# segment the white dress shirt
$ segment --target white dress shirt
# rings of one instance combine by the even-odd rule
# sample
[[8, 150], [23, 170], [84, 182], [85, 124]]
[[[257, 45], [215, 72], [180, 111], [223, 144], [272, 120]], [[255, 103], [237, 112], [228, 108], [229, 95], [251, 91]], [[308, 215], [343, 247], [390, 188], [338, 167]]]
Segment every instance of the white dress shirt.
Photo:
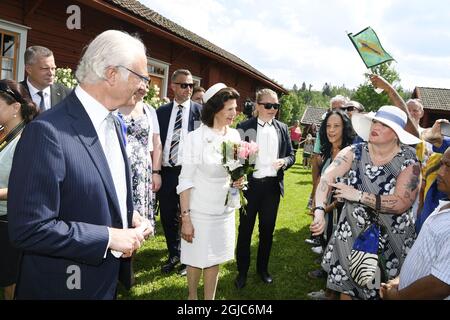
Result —
[[274, 166], [274, 162], [278, 159], [279, 148], [278, 143], [278, 135], [272, 120], [268, 122], [265, 122], [258, 118], [257, 120], [258, 124], [256, 142], [258, 146], [258, 151], [255, 162], [255, 167], [256, 171], [253, 173], [253, 177], [256, 178], [273, 177], [277, 176], [277, 171]]
[[[399, 290], [404, 289], [419, 279], [431, 275], [435, 277], [450, 286], [450, 238], [449, 234], [450, 226], [450, 209], [439, 210], [444, 206], [450, 202], [441, 200], [438, 206], [429, 217], [425, 221], [417, 238], [412, 247], [409, 251], [403, 264], [400, 273]], [[450, 300], [450, 295], [444, 299]]]
[[[75, 90], [75, 93], [82, 104], [92, 122], [100, 141], [102, 147], [104, 151], [106, 146], [107, 124], [106, 117], [110, 114], [109, 110], [91, 96], [78, 85]], [[125, 168], [125, 163], [121, 152], [114, 157], [114, 161], [117, 161], [123, 169], [118, 172], [111, 172], [118, 201], [124, 229], [128, 227], [127, 210], [127, 205], [126, 201], [127, 197], [127, 192]], [[112, 143], [120, 143], [119, 138], [116, 133], [115, 138], [118, 140]], [[111, 159], [107, 159], [108, 163], [111, 167], [110, 163]], [[111, 144], [111, 141], [107, 142]]]
[[[172, 140], [174, 127], [179, 104], [174, 100], [172, 110], [168, 127], [167, 135], [165, 143], [163, 152], [162, 165], [165, 166], [172, 166], [168, 163], [170, 152], [170, 148]], [[181, 104], [183, 106], [182, 111], [182, 124], [180, 140], [178, 148], [178, 156], [176, 165], [178, 166], [181, 165], [181, 157], [183, 150], [183, 143], [188, 133], [188, 129], [190, 108], [191, 100], [187, 100]]]
[[[39, 90], [32, 85], [27, 78], [27, 83], [31, 97], [33, 101], [37, 106], [39, 108], [41, 102], [41, 98], [39, 94], [38, 95]], [[46, 110], [50, 109], [51, 105], [51, 93], [50, 86], [49, 86], [42, 90], [41, 91], [43, 92], [45, 106], [45, 110]]]

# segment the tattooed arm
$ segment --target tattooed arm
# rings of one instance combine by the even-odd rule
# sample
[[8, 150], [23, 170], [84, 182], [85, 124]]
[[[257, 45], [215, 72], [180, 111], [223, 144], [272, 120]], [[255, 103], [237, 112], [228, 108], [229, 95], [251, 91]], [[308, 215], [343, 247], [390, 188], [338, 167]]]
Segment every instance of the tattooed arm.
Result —
[[[381, 196], [381, 206], [380, 213], [401, 214], [403, 213], [411, 207], [415, 200], [420, 187], [420, 165], [418, 164], [411, 165], [401, 172], [397, 179], [395, 190], [394, 194]], [[361, 201], [364, 204], [375, 209], [376, 202], [376, 198], [375, 194], [370, 194], [364, 191]]]
[[328, 196], [329, 192], [331, 188], [330, 184], [335, 183], [336, 177], [345, 175], [350, 169], [354, 156], [354, 154], [350, 147], [346, 147], [338, 153], [336, 157], [321, 177], [316, 190], [315, 201], [317, 206], [325, 206]]
[[[354, 155], [350, 147], [346, 147], [345, 149], [341, 150], [334, 160], [326, 170], [321, 177], [315, 193], [315, 205], [318, 206], [326, 207], [328, 195], [331, 189], [330, 184], [334, 182], [337, 176], [342, 176], [350, 170]], [[314, 219], [310, 227], [313, 236], [319, 235], [323, 233], [325, 228], [325, 221], [324, 217], [325, 213], [323, 210], [317, 209], [314, 212]]]

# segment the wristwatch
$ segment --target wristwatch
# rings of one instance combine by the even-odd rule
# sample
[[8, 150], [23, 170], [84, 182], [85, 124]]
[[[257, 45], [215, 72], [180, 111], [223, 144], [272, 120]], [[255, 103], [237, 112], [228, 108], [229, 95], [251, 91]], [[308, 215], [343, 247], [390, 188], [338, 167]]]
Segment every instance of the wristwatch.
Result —
[[156, 174], [161, 175], [161, 170], [152, 170], [152, 174]]

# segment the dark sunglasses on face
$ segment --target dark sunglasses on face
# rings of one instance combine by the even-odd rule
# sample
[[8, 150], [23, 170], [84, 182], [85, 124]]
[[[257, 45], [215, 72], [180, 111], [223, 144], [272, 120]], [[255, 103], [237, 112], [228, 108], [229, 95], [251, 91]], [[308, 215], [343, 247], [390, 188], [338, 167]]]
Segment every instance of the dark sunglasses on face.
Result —
[[278, 110], [280, 108], [280, 104], [278, 103], [259, 103], [257, 104], [263, 105], [265, 109], [270, 110], [271, 108], [275, 108], [273, 109]]
[[344, 111], [349, 112], [353, 112], [355, 109], [355, 107], [351, 106], [344, 108]]
[[193, 88], [194, 84], [192, 83], [174, 83], [178, 85], [183, 89], [186, 89], [188, 86], [191, 90]]
[[0, 92], [3, 92], [7, 94], [15, 100], [15, 101], [20, 102], [22, 101], [10, 87], [5, 83], [0, 83]]

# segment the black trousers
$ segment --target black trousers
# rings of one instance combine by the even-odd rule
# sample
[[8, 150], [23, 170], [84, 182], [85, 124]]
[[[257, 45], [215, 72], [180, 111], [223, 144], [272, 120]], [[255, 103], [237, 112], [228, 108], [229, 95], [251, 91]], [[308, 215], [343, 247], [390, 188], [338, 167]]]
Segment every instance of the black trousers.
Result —
[[256, 270], [260, 272], [268, 271], [268, 266], [273, 237], [273, 233], [275, 226], [278, 208], [280, 200], [280, 191], [279, 182], [277, 177], [268, 177], [270, 178], [256, 179], [251, 178], [249, 181], [249, 187], [245, 194], [248, 201], [246, 212], [240, 211], [240, 218], [236, 254], [237, 266], [239, 273], [247, 274], [250, 263], [250, 251], [251, 239], [257, 214], [259, 221], [259, 240]]
[[160, 217], [164, 232], [167, 246], [169, 253], [169, 259], [175, 257], [180, 257], [180, 241], [179, 218], [179, 196], [176, 191], [176, 188], [178, 184], [178, 177], [181, 171], [181, 166], [177, 167], [162, 167], [162, 174], [161, 172], [162, 183], [161, 188], [158, 193], [158, 197], [160, 209]]

